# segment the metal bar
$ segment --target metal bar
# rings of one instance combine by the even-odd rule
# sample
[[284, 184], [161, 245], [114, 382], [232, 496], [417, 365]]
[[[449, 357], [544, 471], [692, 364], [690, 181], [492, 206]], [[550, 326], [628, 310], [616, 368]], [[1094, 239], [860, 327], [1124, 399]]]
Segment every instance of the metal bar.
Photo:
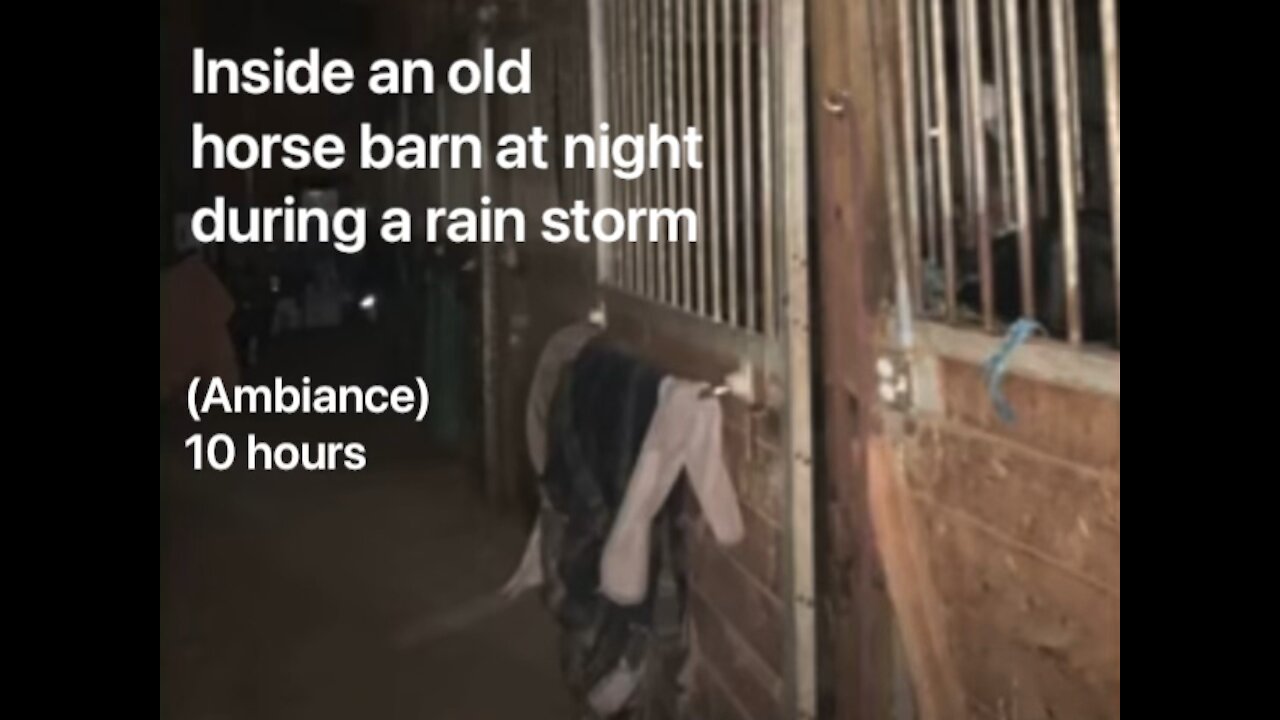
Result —
[[[633, 103], [627, 132], [637, 132], [642, 125], [645, 102], [644, 88], [643, 23], [642, 7], [645, 0], [631, 0], [633, 6], [634, 20], [631, 32], [631, 41], [633, 49], [633, 63], [630, 74], [629, 83], [633, 88]], [[642, 297], [647, 296], [648, 276], [646, 264], [646, 250], [642, 234], [640, 239], [634, 242], [632, 248], [635, 267], [636, 281], [635, 292]], [[643, 207], [644, 203], [644, 176], [627, 181], [631, 184], [633, 190], [629, 209]]]
[[[611, 127], [611, 131], [615, 134], [629, 130], [633, 124], [637, 106], [638, 84], [635, 72], [637, 50], [635, 42], [636, 38], [637, 19], [636, 0], [614, 0], [625, 6], [625, 22], [622, 40], [625, 60], [624, 67], [619, 87], [623, 95], [623, 113]], [[625, 239], [623, 247], [627, 267], [625, 288], [631, 292], [640, 293], [639, 252], [636, 244]], [[625, 188], [623, 206], [619, 208], [625, 213], [634, 204], [638, 187], [635, 180], [620, 180]]]
[[[589, 28], [590, 108], [593, 128], [607, 120], [608, 85], [606, 75], [610, 68], [605, 45], [606, 19], [604, 15], [606, 0], [591, 0], [587, 6]], [[607, 207], [610, 202], [610, 172], [597, 164], [597, 169], [593, 171], [595, 207]], [[595, 242], [598, 283], [609, 280], [609, 246]]]
[[1074, 346], [1082, 342], [1081, 314], [1079, 288], [1076, 198], [1072, 162], [1073, 157], [1069, 83], [1068, 54], [1066, 46], [1065, 13], [1065, 0], [1050, 0], [1050, 18], [1053, 61], [1054, 98], [1059, 172], [1060, 211], [1062, 227], [1062, 253], [1065, 284], [1068, 339]]
[[736, 119], [734, 115], [734, 101], [733, 44], [734, 32], [732, 12], [734, 0], [721, 0], [721, 36], [720, 41], [722, 70], [723, 74], [722, 105], [724, 128], [722, 151], [724, 166], [725, 216], [727, 255], [727, 287], [728, 321], [736, 327], [739, 323], [740, 297], [738, 291], [738, 228], [737, 207], [738, 177], [735, 160], [736, 138]]
[[1045, 102], [1044, 89], [1043, 44], [1042, 40], [1043, 22], [1041, 14], [1041, 3], [1045, 0], [1029, 0], [1029, 15], [1028, 19], [1031, 68], [1032, 125], [1035, 160], [1035, 173], [1034, 177], [1037, 214], [1038, 218], [1046, 218], [1049, 213], [1048, 145], [1046, 120], [1044, 110]]
[[[609, 72], [612, 67], [613, 62], [612, 52], [608, 44], [609, 39], [606, 25], [606, 31], [602, 36], [603, 52], [606, 65], [602, 90], [604, 101], [604, 113], [600, 121], [607, 122], [611, 119], [610, 110], [610, 87]], [[579, 124], [572, 127], [579, 132], [592, 132], [592, 117], [579, 118]], [[584, 103], [593, 103], [594, 93], [594, 87], [588, 81], [584, 86]], [[603, 174], [609, 189], [609, 200], [612, 204], [612, 173], [606, 168]], [[588, 170], [582, 168], [583, 184], [583, 193], [589, 192], [590, 175]], [[608, 18], [607, 14], [602, 14], [602, 18], [607, 24]], [[536, 110], [530, 124], [536, 123]], [[598, 201], [594, 207], [604, 207]], [[602, 0], [603, 4], [607, 5], [610, 0]]]
[[[899, 340], [903, 348], [910, 348], [913, 342], [912, 331], [911, 283], [909, 279], [908, 238], [906, 234], [903, 203], [904, 196], [898, 192], [900, 181], [897, 131], [892, 94], [894, 83], [888, 62], [877, 62], [875, 72], [879, 113], [877, 119], [885, 181], [890, 191], [886, 193], [891, 254], [893, 267], [894, 299]], [[870, 4], [871, 26], [870, 33], [873, 58], [887, 58], [878, 10], [880, 3], [873, 0]], [[904, 27], [909, 27], [909, 18], [899, 14], [899, 40]], [[900, 13], [907, 3], [901, 0], [898, 5]], [[906, 130], [910, 135], [911, 123], [906, 121]]]
[[[645, 78], [644, 67], [645, 57], [643, 53], [643, 32], [644, 22], [643, 9], [645, 0], [631, 0], [635, 14], [631, 34], [634, 64], [632, 64], [630, 82], [634, 90], [632, 112], [627, 132], [636, 132], [643, 124], [643, 116], [646, 99], [644, 82]], [[636, 279], [636, 294], [647, 298], [648, 279], [645, 246], [642, 232], [640, 238], [633, 245]], [[643, 207], [644, 203], [644, 186], [645, 178], [643, 175], [629, 181], [634, 189], [629, 209]]]
[[1000, 211], [1001, 226], [996, 229], [1002, 232], [1010, 226], [1010, 209], [1012, 207], [1011, 166], [1008, 112], [1009, 105], [1007, 92], [1006, 67], [1011, 60], [1006, 51], [1006, 38], [1003, 29], [1004, 24], [1001, 11], [1002, 0], [990, 0], [993, 59], [998, 111], [996, 134], [999, 167]]
[[[566, 96], [571, 103], [572, 112], [565, 113], [569, 123], [567, 127], [576, 128], [584, 125], [591, 126], [596, 120], [594, 106], [597, 94], [593, 93], [595, 66], [592, 45], [596, 40], [589, 24], [585, 31], [585, 35], [589, 40], [585, 53], [580, 49], [576, 48], [568, 53], [575, 60], [574, 64], [567, 65], [563, 72], [567, 89]], [[569, 189], [575, 198], [585, 198], [591, 189], [597, 170], [580, 167], [568, 178]], [[531, 125], [537, 121], [535, 113], [529, 111], [526, 122]], [[578, 113], [578, 109], [585, 109], [585, 123], [578, 123], [583, 119]], [[601, 120], [606, 118], [601, 114]]]
[[[636, 24], [636, 44], [639, 48], [640, 58], [635, 70], [640, 84], [640, 102], [636, 106], [636, 121], [630, 132], [642, 133], [649, 120], [649, 0], [636, 0], [639, 5], [639, 19]], [[640, 250], [640, 293], [652, 301], [658, 289], [658, 280], [653, 273], [653, 247], [649, 245], [649, 223], [645, 222], [635, 249]], [[652, 174], [645, 173], [635, 179], [637, 194], [635, 208], [648, 208], [650, 199], [650, 184], [653, 180]]]
[[940, 218], [945, 270], [945, 290], [944, 305], [947, 321], [954, 322], [956, 318], [956, 303], [957, 287], [953, 205], [953, 193], [951, 181], [951, 163], [949, 115], [945, 61], [944, 27], [941, 0], [930, 0], [933, 48], [933, 67], [938, 147], [940, 210]]
[[1120, 226], [1120, 91], [1118, 13], [1116, 0], [1101, 0], [1100, 13], [1104, 67], [1104, 78], [1106, 98], [1106, 124], [1109, 179], [1112, 247], [1114, 271], [1117, 341], [1119, 340], [1120, 324], [1120, 259], [1121, 253]]
[[[649, 44], [651, 55], [649, 70], [651, 74], [649, 86], [650, 92], [648, 119], [650, 123], [662, 123], [662, 96], [666, 90], [662, 85], [662, 58], [661, 35], [662, 8], [658, 5], [658, 0], [649, 0], [650, 21], [649, 26]], [[648, 248], [650, 253], [651, 267], [656, 279], [656, 294], [653, 298], [661, 302], [668, 302], [668, 275], [666, 265], [667, 244], [663, 242], [648, 242]], [[656, 208], [661, 205], [664, 194], [664, 174], [659, 168], [651, 168], [646, 174], [650, 180], [648, 201], [645, 207]], [[655, 233], [660, 223], [652, 218], [647, 222], [649, 234]]]
[[[643, 56], [640, 72], [643, 77], [641, 115], [640, 123], [635, 131], [639, 133], [646, 133], [648, 124], [653, 120], [655, 112], [654, 102], [656, 74], [654, 70], [656, 61], [654, 50], [653, 25], [655, 21], [655, 9], [651, 0], [641, 0], [643, 17], [639, 34]], [[644, 257], [644, 271], [646, 279], [645, 296], [652, 300], [659, 299], [659, 285], [661, 278], [658, 268], [655, 248], [648, 240], [651, 223], [647, 218], [644, 222], [644, 233], [640, 244]], [[653, 208], [655, 192], [655, 173], [650, 171], [642, 174], [640, 178], [642, 193], [640, 208]]]
[[965, 71], [968, 78], [970, 125], [972, 152], [972, 188], [973, 208], [972, 225], [974, 237], [972, 241], [977, 243], [980, 273], [982, 323], [985, 329], [991, 331], [995, 329], [994, 286], [986, 168], [985, 131], [982, 115], [982, 92], [981, 74], [982, 40], [978, 17], [977, 0], [962, 0], [968, 39]]
[[[590, 132], [593, 125], [609, 121], [608, 100], [608, 90], [609, 86], [608, 73], [612, 63], [611, 56], [607, 43], [607, 16], [602, 8], [610, 0], [600, 0], [602, 7], [600, 14], [602, 32], [597, 33], [601, 43], [600, 57], [604, 58], [604, 71], [599, 75], [602, 79], [597, 92], [597, 85], [592, 74], [594, 65], [587, 57], [588, 65], [583, 67], [588, 71], [578, 72], [578, 85], [581, 94], [580, 107], [587, 108], [593, 107], [597, 97], [601, 97], [602, 111], [597, 119], [592, 112], [575, 118], [577, 122], [571, 127], [576, 130]], [[578, 172], [581, 191], [580, 197], [587, 197], [592, 191], [592, 171], [581, 167]], [[603, 176], [607, 195], [611, 185], [611, 172], [597, 168], [595, 172]], [[537, 115], [536, 110], [531, 110], [530, 125], [535, 124]], [[593, 207], [604, 207], [597, 197]], [[580, 48], [578, 54], [583, 52]]]
[[[689, 39], [687, 32], [688, 13], [687, 8], [688, 0], [677, 0], [677, 58], [678, 128], [682, 134], [689, 123], [688, 65]], [[692, 257], [693, 249], [688, 237], [684, 237], [680, 247], [682, 266], [682, 309], [691, 310], [694, 304], [692, 276]], [[690, 189], [691, 171], [686, 161], [682, 157], [679, 186], [680, 194], [678, 206], [682, 209], [690, 207]]]
[[966, 248], [972, 248], [976, 240], [971, 224], [976, 212], [974, 169], [974, 159], [975, 153], [973, 124], [981, 125], [979, 111], [974, 108], [972, 100], [974, 95], [970, 86], [972, 81], [968, 69], [971, 46], [976, 43], [971, 38], [969, 25], [966, 18], [966, 0], [956, 0], [954, 6], [957, 49], [956, 68], [958, 72], [958, 82], [960, 121], [960, 136], [964, 209], [963, 218], [967, 224], [963, 237]]
[[[633, 122], [637, 102], [638, 84], [635, 72], [637, 51], [635, 44], [636, 12], [635, 6], [636, 0], [614, 0], [622, 5], [625, 18], [622, 28], [622, 42], [625, 61], [620, 88], [623, 99], [623, 114], [612, 123], [610, 129], [613, 134], [629, 130]], [[624, 237], [624, 251], [627, 267], [627, 290], [634, 293], [639, 293], [638, 251], [634, 244]], [[625, 213], [633, 204], [637, 188], [635, 181], [620, 179], [624, 189], [624, 200], [619, 209]]]
[[775, 210], [773, 149], [775, 145], [771, 104], [774, 100], [772, 75], [774, 66], [772, 48], [773, 0], [759, 0], [758, 35], [759, 61], [758, 76], [761, 101], [758, 106], [760, 132], [760, 223], [762, 256], [761, 283], [763, 291], [762, 305], [763, 325], [766, 336], [773, 337], [778, 333], [776, 298], [778, 289], [775, 278]]
[[757, 201], [754, 191], [754, 149], [760, 146], [753, 132], [754, 101], [752, 93], [752, 66], [753, 50], [752, 21], [754, 13], [753, 0], [740, 0], [739, 68], [740, 72], [741, 98], [740, 112], [743, 126], [743, 136], [740, 144], [742, 151], [742, 198], [745, 274], [744, 278], [746, 327], [753, 330], [758, 329], [758, 302], [759, 290], [756, 269], [756, 259], [760, 251], [755, 224], [755, 208]]
[[[623, 106], [624, 90], [626, 86], [622, 63], [626, 60], [623, 48], [625, 30], [622, 26], [621, 3], [617, 0], [606, 0], [604, 4], [608, 11], [608, 18], [610, 31], [609, 48], [611, 55], [610, 73], [611, 81], [607, 89], [611, 102], [609, 119], [610, 127], [616, 127], [620, 125], [624, 116]], [[610, 246], [614, 261], [613, 285], [625, 287], [625, 243], [615, 243]], [[610, 206], [616, 208], [622, 203], [624, 188], [623, 181], [610, 171], [612, 187]], [[597, 125], [592, 131], [599, 130]]]
[[[919, 132], [923, 157], [924, 184], [924, 232], [929, 264], [936, 265], [939, 261], [935, 162], [935, 135], [933, 128], [932, 80], [929, 50], [928, 0], [916, 0], [916, 46], [918, 58], [920, 112], [919, 117]], [[926, 285], [922, 277], [920, 284], [922, 288]], [[920, 307], [926, 308], [923, 302]]]
[[[673, 41], [674, 31], [673, 0], [664, 0], [663, 18], [664, 22], [663, 40], [664, 44], [664, 88], [662, 94], [665, 113], [665, 132], [675, 132], [675, 115], [676, 89]], [[664, 240], [663, 245], [668, 260], [667, 269], [670, 303], [678, 307], [682, 303], [680, 278], [679, 247], [685, 243], [679, 241], [674, 245]], [[665, 177], [665, 188], [664, 207], [675, 209], [677, 202], [676, 168], [668, 160], [668, 166]]]
[[1069, 65], [1069, 91], [1072, 125], [1073, 168], [1076, 187], [1077, 207], [1081, 206], [1085, 197], [1082, 114], [1080, 91], [1079, 48], [1078, 40], [1076, 0], [1066, 0], [1065, 10], [1066, 14], [1066, 22], [1065, 26]]
[[767, 95], [777, 105], [779, 142], [771, 148], [777, 152], [781, 182], [781, 232], [779, 256], [786, 259], [785, 289], [787, 319], [785, 336], [787, 416], [785, 440], [788, 469], [787, 486], [788, 598], [785, 678], [789, 701], [782, 715], [799, 719], [817, 718], [817, 644], [813, 474], [813, 433], [809, 284], [808, 225], [806, 75], [806, 3], [802, 0], [778, 0], [776, 31], [778, 58], [776, 96]]
[[[706, 203], [706, 184], [710, 170], [709, 138], [704, 135], [702, 146], [702, 158], [703, 168], [694, 178], [695, 209], [701, 231], [697, 243], [696, 275], [697, 279], [697, 314], [705, 316], [708, 312], [709, 303], [708, 294], [708, 237], [713, 223], [709, 221]], [[695, 3], [690, 13], [692, 25], [691, 34], [692, 85], [693, 125], [701, 131], [703, 127], [704, 94], [703, 89], [703, 59], [702, 48], [706, 38], [701, 27], [702, 15]]]
[[710, 160], [709, 190], [710, 200], [711, 288], [712, 318], [718, 321], [724, 320], [722, 282], [722, 258], [721, 233], [723, 222], [720, 212], [720, 172], [723, 159], [722, 145], [718, 127], [715, 99], [719, 96], [717, 59], [715, 52], [717, 47], [715, 19], [715, 0], [706, 0], [706, 34], [704, 42], [707, 68], [708, 143]]
[[[904, 177], [906, 212], [906, 240], [909, 251], [906, 255], [910, 281], [916, 290], [917, 303], [923, 305], [925, 295], [920, 268], [920, 227], [919, 188], [915, 123], [916, 111], [914, 56], [912, 42], [912, 0], [897, 0], [898, 19], [897, 23], [900, 79], [900, 90], [902, 101], [902, 124]], [[896, 193], [897, 185], [892, 186], [891, 193]]]
[[[609, 119], [611, 131], [616, 131], [625, 125], [630, 107], [629, 76], [629, 8], [626, 0], [610, 0], [609, 5], [613, 8], [616, 33], [615, 37], [618, 69], [611, 88], [616, 98], [617, 113]], [[632, 267], [630, 247], [624, 238], [614, 245], [620, 267], [618, 285], [627, 290], [632, 290]], [[616, 189], [614, 207], [624, 212], [629, 199], [630, 186], [627, 182], [614, 175], [614, 181]], [[594, 132], [600, 128], [590, 128]]]
[[1005, 25], [1009, 63], [1009, 77], [1007, 101], [1009, 107], [1013, 148], [1013, 185], [1019, 248], [1019, 264], [1022, 314], [1033, 319], [1036, 315], [1033, 251], [1033, 231], [1028, 182], [1028, 165], [1024, 108], [1021, 96], [1022, 78], [1022, 59], [1019, 27], [1018, 0], [1002, 0], [1005, 8]]

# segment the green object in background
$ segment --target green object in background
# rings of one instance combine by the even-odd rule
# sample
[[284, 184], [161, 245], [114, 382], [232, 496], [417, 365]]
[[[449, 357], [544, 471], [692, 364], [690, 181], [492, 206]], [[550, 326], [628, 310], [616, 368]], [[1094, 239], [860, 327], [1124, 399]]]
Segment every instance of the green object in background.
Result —
[[464, 395], [468, 380], [467, 345], [467, 320], [464, 308], [459, 299], [459, 285], [456, 269], [433, 267], [426, 270], [426, 319], [424, 365], [424, 374], [430, 393], [430, 403], [426, 421], [431, 440], [442, 445], [456, 447], [462, 444], [464, 431], [470, 420], [466, 415], [469, 406]]

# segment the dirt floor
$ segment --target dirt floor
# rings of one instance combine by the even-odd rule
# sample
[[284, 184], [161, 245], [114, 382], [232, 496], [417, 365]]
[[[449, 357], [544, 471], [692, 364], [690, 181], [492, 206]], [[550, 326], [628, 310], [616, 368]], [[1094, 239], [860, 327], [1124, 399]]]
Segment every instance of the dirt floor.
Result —
[[[554, 625], [533, 593], [508, 606], [493, 602], [494, 594], [519, 560], [526, 523], [517, 513], [499, 513], [481, 501], [471, 465], [428, 448], [422, 427], [402, 418], [365, 418], [301, 422], [291, 418], [257, 418], [232, 429], [283, 439], [359, 440], [368, 443], [369, 467], [360, 473], [194, 473], [181, 443], [185, 429], [171, 427], [161, 451], [161, 713], [167, 720], [484, 720], [505, 718], [570, 719], [576, 716], [560, 680]], [[310, 358], [307, 373], [354, 379], [377, 377], [376, 356], [359, 340], [338, 333], [276, 349], [276, 361], [297, 366], [298, 358]]]

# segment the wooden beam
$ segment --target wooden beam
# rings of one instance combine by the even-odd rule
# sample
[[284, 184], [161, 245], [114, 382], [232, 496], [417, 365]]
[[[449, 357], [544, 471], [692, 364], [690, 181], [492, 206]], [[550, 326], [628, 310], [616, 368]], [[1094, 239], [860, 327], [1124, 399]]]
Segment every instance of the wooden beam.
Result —
[[872, 357], [876, 307], [884, 291], [876, 286], [876, 270], [886, 266], [873, 261], [879, 241], [873, 230], [881, 224], [877, 177], [875, 88], [868, 42], [868, 0], [816, 0], [811, 4], [812, 80], [818, 218], [823, 382], [822, 402], [825, 422], [826, 494], [832, 530], [819, 539], [819, 556], [826, 562], [825, 575], [837, 579], [823, 590], [833, 685], [831, 699], [841, 720], [888, 717], [892, 670], [891, 616], [879, 573], [867, 499], [865, 442], [878, 424], [873, 362], [858, 359]]
[[843, 720], [893, 717], [894, 625], [899, 625], [923, 719], [942, 720], [964, 717], [963, 697], [947, 645], [910, 504], [901, 497], [897, 453], [885, 424], [876, 386], [877, 332], [893, 299], [889, 199], [884, 162], [890, 158], [885, 122], [893, 120], [892, 78], [896, 77], [895, 13], [889, 0], [814, 0], [812, 8], [813, 86], [815, 121], [820, 266], [822, 301], [822, 348], [825, 428], [829, 494], [835, 529], [849, 528], [848, 534], [829, 533], [823, 553], [833, 574], [847, 567], [847, 609], [831, 613], [836, 715]]

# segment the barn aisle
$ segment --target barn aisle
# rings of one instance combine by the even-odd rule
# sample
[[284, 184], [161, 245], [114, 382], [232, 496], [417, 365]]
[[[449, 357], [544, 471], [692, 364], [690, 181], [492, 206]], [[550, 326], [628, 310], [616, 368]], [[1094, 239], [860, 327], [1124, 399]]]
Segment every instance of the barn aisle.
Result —
[[[520, 558], [525, 527], [520, 517], [498, 513], [480, 499], [477, 480], [465, 464], [425, 446], [422, 427], [402, 419], [363, 417], [339, 419], [253, 418], [244, 431], [281, 439], [357, 440], [368, 444], [369, 467], [360, 473], [193, 473], [176, 427], [162, 443], [162, 564], [161, 621], [162, 717], [172, 720], [349, 720], [353, 718], [481, 720], [510, 717], [569, 718], [574, 714], [560, 677], [552, 622], [533, 593], [507, 607], [489, 601]], [[306, 339], [277, 349], [277, 358], [309, 357], [308, 369], [358, 383], [377, 374], [367, 342], [340, 334]]]

